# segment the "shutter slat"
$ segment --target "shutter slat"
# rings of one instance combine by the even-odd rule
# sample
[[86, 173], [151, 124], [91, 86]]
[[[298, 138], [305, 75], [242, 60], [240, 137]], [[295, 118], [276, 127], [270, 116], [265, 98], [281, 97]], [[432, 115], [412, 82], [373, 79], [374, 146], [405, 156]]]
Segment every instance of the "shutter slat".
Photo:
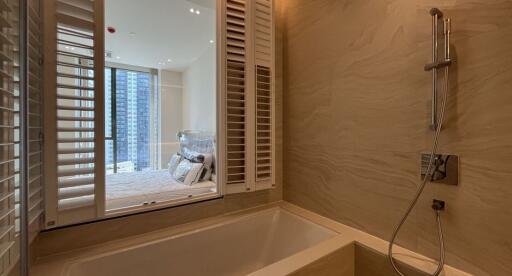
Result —
[[70, 154], [87, 153], [94, 153], [95, 148], [68, 148], [64, 149], [59, 149], [57, 150], [58, 154]]
[[94, 184], [94, 177], [79, 177], [75, 178], [72, 178], [63, 180], [59, 180], [58, 187], [61, 188], [74, 187], [86, 185]]
[[84, 175], [93, 174], [95, 169], [93, 168], [59, 168], [58, 171], [58, 176], [60, 177], [71, 176]]
[[94, 132], [95, 128], [93, 127], [88, 128], [84, 127], [59, 127], [58, 129], [57, 127], [57, 132]]
[[90, 143], [94, 142], [94, 138], [58, 138], [57, 141], [59, 143], [81, 143], [90, 142]]
[[80, 106], [71, 106], [63, 105], [59, 105], [58, 104], [57, 109], [64, 110], [68, 110], [85, 111], [94, 111], [95, 109], [94, 107]]
[[94, 193], [94, 184], [90, 184], [92, 185], [85, 185], [73, 187], [63, 188], [59, 189], [59, 199], [67, 199], [86, 196], [93, 195]]
[[59, 121], [86, 121], [93, 122], [94, 120], [94, 118], [92, 117], [80, 117], [62, 116], [58, 116], [57, 119]]
[[93, 101], [95, 100], [94, 97], [83, 96], [69, 95], [62, 94], [58, 94], [57, 97], [59, 99], [75, 100], [84, 101]]
[[64, 211], [73, 209], [77, 209], [87, 207], [94, 206], [95, 202], [94, 195], [88, 195], [90, 196], [85, 196], [60, 200], [58, 202], [58, 206], [59, 210]]
[[94, 163], [95, 161], [95, 159], [91, 157], [86, 157], [88, 158], [83, 157], [85, 158], [62, 158], [58, 159], [58, 165], [74, 165], [83, 164]]

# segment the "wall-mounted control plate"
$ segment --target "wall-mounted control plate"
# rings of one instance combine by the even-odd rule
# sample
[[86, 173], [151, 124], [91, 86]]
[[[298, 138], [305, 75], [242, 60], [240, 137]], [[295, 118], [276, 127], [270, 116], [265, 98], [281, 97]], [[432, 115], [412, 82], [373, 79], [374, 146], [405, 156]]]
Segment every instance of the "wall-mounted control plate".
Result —
[[[435, 154], [431, 170], [431, 174], [429, 178], [430, 182], [451, 185], [459, 185], [459, 158], [457, 155], [443, 154]], [[425, 177], [427, 170], [431, 154], [429, 153], [421, 153], [421, 169], [420, 171], [422, 180]]]

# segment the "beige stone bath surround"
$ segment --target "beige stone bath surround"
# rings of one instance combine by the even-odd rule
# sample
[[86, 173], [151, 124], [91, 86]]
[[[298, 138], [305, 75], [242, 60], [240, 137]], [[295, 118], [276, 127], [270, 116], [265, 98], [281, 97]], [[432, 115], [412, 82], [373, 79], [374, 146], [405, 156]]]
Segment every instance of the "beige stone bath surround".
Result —
[[[263, 268], [250, 274], [252, 276], [285, 275], [292, 275], [300, 272], [303, 268], [344, 247], [350, 246], [356, 243], [363, 245], [385, 255], [389, 244], [383, 240], [353, 228], [334, 221], [287, 202], [281, 201], [220, 216], [197, 221], [129, 238], [121, 239], [85, 248], [48, 256], [37, 260], [32, 270], [32, 276], [64, 276], [72, 264], [82, 260], [110, 254], [115, 251], [124, 249], [150, 242], [154, 242], [172, 236], [180, 235], [203, 228], [223, 223], [272, 208], [280, 208], [327, 228], [339, 234], [323, 242]], [[421, 271], [427, 272], [435, 270], [436, 264], [434, 260], [397, 246], [395, 250], [395, 258]], [[456, 276], [471, 275], [446, 265], [444, 271], [444, 276]], [[352, 260], [337, 260], [336, 265], [343, 266], [344, 263]], [[349, 268], [347, 275], [354, 274]], [[329, 267], [325, 267], [326, 271], [330, 271]]]

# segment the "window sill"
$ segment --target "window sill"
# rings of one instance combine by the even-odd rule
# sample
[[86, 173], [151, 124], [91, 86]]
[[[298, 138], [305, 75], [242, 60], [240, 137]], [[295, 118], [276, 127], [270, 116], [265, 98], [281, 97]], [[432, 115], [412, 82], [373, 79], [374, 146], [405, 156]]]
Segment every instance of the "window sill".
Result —
[[104, 216], [97, 219], [99, 220], [108, 219], [122, 216], [138, 214], [153, 211], [174, 207], [196, 203], [203, 201], [214, 199], [221, 198], [222, 196], [219, 191], [188, 197], [179, 199], [175, 199], [167, 201], [158, 202], [151, 204], [147, 205], [143, 205], [128, 207], [120, 209], [108, 210], [106, 211]]

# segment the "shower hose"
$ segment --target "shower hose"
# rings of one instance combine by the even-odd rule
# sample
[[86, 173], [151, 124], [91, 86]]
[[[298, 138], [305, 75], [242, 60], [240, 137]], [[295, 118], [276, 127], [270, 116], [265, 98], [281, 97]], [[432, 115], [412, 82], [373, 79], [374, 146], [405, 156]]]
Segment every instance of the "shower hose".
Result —
[[[449, 68], [448, 66], [444, 68], [444, 89], [438, 123], [433, 136], [433, 142], [428, 165], [426, 173], [416, 193], [407, 210], [394, 230], [388, 248], [388, 257], [391, 264], [396, 273], [401, 276], [406, 276], [398, 267], [392, 255], [393, 247], [396, 238], [400, 230], [418, 201], [418, 200], [422, 193], [432, 174], [433, 165], [438, 147], [439, 138], [443, 122], [449, 90]], [[430, 275], [438, 276], [441, 272], [443, 270], [445, 254], [442, 228], [440, 214], [441, 210], [435, 210], [438, 234], [439, 238], [439, 261], [436, 271]]]

